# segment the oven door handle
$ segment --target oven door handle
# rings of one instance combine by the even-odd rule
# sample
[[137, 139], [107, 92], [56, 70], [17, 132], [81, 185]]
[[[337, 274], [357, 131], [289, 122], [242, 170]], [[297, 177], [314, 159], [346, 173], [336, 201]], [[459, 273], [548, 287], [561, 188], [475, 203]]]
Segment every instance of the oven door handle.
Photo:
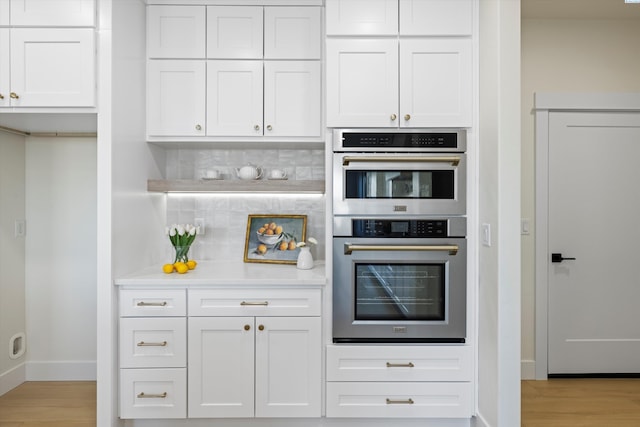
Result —
[[456, 255], [459, 249], [459, 245], [362, 245], [345, 243], [344, 248], [344, 254], [349, 255], [356, 251], [448, 251], [450, 255]]
[[351, 163], [360, 162], [380, 162], [401, 163], [414, 162], [437, 163], [451, 163], [452, 166], [458, 166], [461, 160], [461, 156], [368, 156], [343, 156], [343, 166], [347, 166]]

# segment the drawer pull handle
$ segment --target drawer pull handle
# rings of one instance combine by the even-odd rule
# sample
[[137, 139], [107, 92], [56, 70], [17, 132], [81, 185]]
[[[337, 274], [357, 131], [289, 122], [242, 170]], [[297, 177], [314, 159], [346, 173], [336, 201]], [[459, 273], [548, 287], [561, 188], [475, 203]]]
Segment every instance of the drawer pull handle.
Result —
[[159, 342], [152, 342], [146, 343], [148, 342], [141, 341], [136, 344], [141, 347], [144, 346], [159, 346], [163, 347], [168, 345], [167, 341]]
[[167, 306], [168, 303], [166, 301], [160, 302], [147, 302], [141, 301], [137, 303], [137, 306], [143, 307], [152, 306], [157, 306], [162, 307]]
[[137, 398], [166, 398], [167, 396], [167, 392], [163, 392], [162, 394], [146, 394], [143, 392], [142, 392], [137, 395]]
[[412, 362], [404, 363], [393, 363], [387, 362], [386, 365], [388, 368], [405, 367], [412, 368], [415, 366]]
[[256, 302], [251, 302], [243, 301], [239, 304], [242, 306], [268, 306], [268, 301]]
[[412, 400], [411, 398], [404, 400], [393, 400], [388, 398], [386, 399], [386, 403], [387, 405], [398, 404], [414, 404], [413, 398]]

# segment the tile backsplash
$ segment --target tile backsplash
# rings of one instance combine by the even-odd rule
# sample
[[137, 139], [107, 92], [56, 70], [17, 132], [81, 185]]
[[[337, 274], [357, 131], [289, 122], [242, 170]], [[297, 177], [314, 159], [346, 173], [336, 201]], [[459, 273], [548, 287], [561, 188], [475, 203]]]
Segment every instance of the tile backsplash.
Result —
[[[205, 234], [197, 237], [190, 254], [195, 259], [203, 260], [234, 261], [243, 259], [248, 214], [298, 214], [307, 215], [307, 236], [314, 236], [320, 243], [312, 248], [312, 253], [316, 259], [324, 259], [325, 249], [325, 195], [249, 193], [251, 194], [204, 193], [204, 194], [183, 194], [167, 196], [167, 225], [174, 223], [193, 223], [196, 218], [203, 218], [205, 223]], [[323, 180], [325, 175], [324, 150], [260, 149], [237, 150], [214, 149], [167, 149], [166, 179], [199, 179], [204, 176], [207, 170], [216, 169], [222, 173], [224, 179], [236, 179], [234, 169], [250, 163], [263, 167], [266, 173], [275, 168], [286, 170], [289, 180]], [[166, 249], [170, 257], [172, 249], [169, 243]]]

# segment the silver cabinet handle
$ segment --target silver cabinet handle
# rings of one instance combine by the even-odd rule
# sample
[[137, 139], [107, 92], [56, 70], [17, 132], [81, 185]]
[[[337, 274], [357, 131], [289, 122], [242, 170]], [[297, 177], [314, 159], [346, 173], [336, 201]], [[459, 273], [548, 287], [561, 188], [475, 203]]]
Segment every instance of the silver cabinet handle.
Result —
[[195, 127], [196, 130], [200, 131], [202, 128], [200, 124], [197, 124]]
[[242, 306], [268, 306], [268, 301], [256, 302], [251, 302], [243, 301], [239, 304]]
[[345, 243], [344, 248], [344, 254], [349, 255], [355, 251], [448, 251], [450, 255], [456, 255], [459, 249], [459, 245], [358, 245]]
[[137, 395], [137, 398], [166, 398], [167, 396], [167, 392], [163, 392], [162, 394], [146, 394], [143, 392], [142, 392]]
[[137, 306], [143, 307], [156, 306], [162, 307], [167, 306], [168, 303], [166, 301], [160, 302], [152, 302], [148, 303], [148, 302], [141, 301], [137, 303]]
[[390, 115], [390, 117], [391, 121], [395, 121], [397, 119], [397, 115], [394, 113]]
[[399, 363], [393, 363], [387, 362], [386, 365], [388, 368], [401, 367], [406, 367], [413, 368], [415, 365], [411, 362], [406, 363], [402, 363], [398, 364]]
[[397, 404], [414, 404], [413, 398], [412, 400], [411, 398], [404, 400], [395, 400], [387, 398], [386, 400], [386, 404], [388, 405]]
[[0, 94], [0, 99], [4, 99], [5, 98], [3, 94]]
[[274, 128], [270, 125], [268, 125], [267, 128], [268, 131], [270, 131]]
[[409, 121], [411, 118], [410, 114], [406, 114], [404, 117], [405, 122], [406, 121]]
[[259, 125], [255, 125], [254, 128], [254, 130], [258, 131], [259, 129], [260, 131], [260, 126]]
[[460, 163], [462, 157], [458, 156], [381, 156], [343, 156], [343, 166], [347, 166], [351, 163], [362, 162], [380, 162], [403, 163], [411, 162], [432, 163], [451, 163], [451, 165], [456, 166]]
[[167, 341], [159, 342], [149, 342], [149, 343], [142, 341], [141, 341], [137, 343], [137, 346], [141, 347], [146, 346], [161, 346], [163, 347], [168, 345]]

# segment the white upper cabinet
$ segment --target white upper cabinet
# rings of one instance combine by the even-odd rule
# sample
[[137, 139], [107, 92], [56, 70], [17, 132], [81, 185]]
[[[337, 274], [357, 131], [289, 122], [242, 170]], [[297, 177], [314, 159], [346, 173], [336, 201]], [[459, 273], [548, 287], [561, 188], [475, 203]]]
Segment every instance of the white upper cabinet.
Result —
[[473, 29], [473, 5], [472, 0], [399, 0], [399, 18], [400, 24], [399, 31], [400, 35], [421, 36], [471, 36]]
[[300, 136], [317, 137], [321, 136], [321, 80], [320, 61], [266, 61], [264, 65], [264, 136]]
[[407, 39], [400, 42], [400, 127], [470, 127], [472, 123], [472, 45], [471, 39]]
[[261, 59], [263, 55], [263, 7], [235, 6], [209, 6], [207, 10], [207, 57], [218, 59]]
[[396, 35], [398, 32], [398, 0], [326, 0], [326, 29], [327, 35]]
[[0, 26], [6, 26], [10, 24], [10, 9], [9, 4], [10, 6], [9, 0], [0, 0]]
[[152, 136], [156, 135], [171, 136], [205, 136], [205, 121], [206, 95], [204, 90], [206, 79], [205, 60], [153, 60], [148, 62], [147, 73], [147, 133]]
[[314, 7], [273, 7], [264, 9], [264, 59], [321, 59], [321, 19], [320, 8]]
[[95, 37], [93, 29], [75, 29], [44, 28], [40, 29], [11, 29], [11, 55], [10, 88], [11, 106], [21, 107], [68, 107], [93, 106], [95, 102], [95, 66], [94, 55]]
[[8, 29], [0, 28], [0, 107], [6, 107], [10, 105], [10, 60], [9, 56], [10, 48], [10, 37], [9, 39], [10, 30]]
[[149, 58], [181, 58], [204, 59], [206, 54], [205, 44], [206, 40], [206, 8], [202, 6], [147, 6], [147, 52]]
[[10, 6], [11, 26], [95, 26], [95, 0], [11, 0]]
[[330, 39], [326, 41], [327, 57], [327, 126], [334, 127], [358, 126], [365, 127], [389, 126], [396, 127], [398, 122], [398, 43], [396, 39]]
[[221, 61], [210, 61], [207, 64], [207, 135], [222, 136], [262, 136], [263, 110], [263, 61], [243, 61], [239, 60]]

